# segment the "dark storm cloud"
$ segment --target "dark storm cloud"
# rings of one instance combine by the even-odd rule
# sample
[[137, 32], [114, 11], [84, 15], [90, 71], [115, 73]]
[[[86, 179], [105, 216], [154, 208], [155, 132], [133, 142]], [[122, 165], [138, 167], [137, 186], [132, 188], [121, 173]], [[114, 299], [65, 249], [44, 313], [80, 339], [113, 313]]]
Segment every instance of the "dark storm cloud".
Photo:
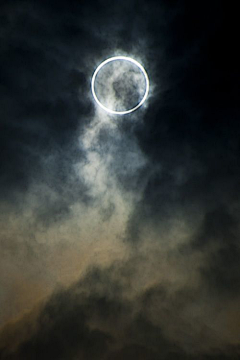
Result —
[[208, 262], [201, 270], [203, 276], [206, 282], [208, 283], [212, 293], [222, 293], [231, 296], [239, 294], [240, 284], [240, 263], [239, 230], [239, 220], [234, 215], [227, 212], [226, 208], [219, 208], [214, 211], [207, 213], [204, 218], [200, 229], [199, 230], [198, 235], [194, 240], [193, 246], [202, 251], [206, 251]]
[[[237, 359], [238, 349], [233, 347], [228, 347], [221, 355], [218, 349], [214, 349], [208, 354], [192, 354], [185, 351], [175, 343], [167, 339], [161, 326], [154, 325], [148, 318], [148, 313], [157, 299], [159, 306], [163, 305], [162, 314], [163, 318], [165, 313], [176, 307], [180, 310], [182, 306], [187, 306], [189, 300], [187, 294], [178, 293], [173, 298], [162, 285], [149, 290], [140, 297], [133, 300], [128, 300], [122, 296], [123, 292], [123, 271], [115, 268], [104, 270], [94, 269], [85, 278], [67, 290], [63, 290], [52, 296], [40, 313], [30, 332], [26, 332], [26, 339], [16, 346], [13, 342], [10, 347], [1, 349], [2, 359], [43, 359], [47, 360], [62, 359], [110, 359], [115, 358], [120, 360], [125, 359], [147, 359], [151, 360], [158, 359], [200, 359]], [[176, 317], [174, 322], [182, 321]], [[192, 335], [186, 332], [185, 337]], [[21, 328], [24, 329], [24, 321]]]

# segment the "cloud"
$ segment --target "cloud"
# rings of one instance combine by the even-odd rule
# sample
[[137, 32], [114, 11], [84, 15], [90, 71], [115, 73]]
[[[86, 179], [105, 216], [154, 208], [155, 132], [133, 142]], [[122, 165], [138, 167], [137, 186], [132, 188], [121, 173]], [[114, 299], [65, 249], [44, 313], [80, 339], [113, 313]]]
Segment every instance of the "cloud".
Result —
[[[215, 359], [221, 353], [228, 359], [234, 359], [238, 354], [238, 348], [227, 344], [222, 344], [211, 329], [206, 326], [197, 335], [196, 326], [201, 325], [192, 322], [191, 326], [186, 327], [181, 323], [187, 321], [181, 316], [183, 308], [191, 307], [193, 292], [188, 294], [185, 290], [172, 295], [167, 287], [160, 285], [131, 298], [124, 295], [124, 284], [123, 267], [113, 267], [106, 269], [93, 269], [85, 277], [68, 289], [59, 291], [51, 297], [38, 313], [32, 321], [33, 325], [29, 327], [29, 318], [21, 320], [20, 324], [14, 324], [7, 329], [9, 337], [11, 333], [26, 334], [25, 339], [16, 345], [13, 340], [9, 347], [1, 348], [2, 359], [73, 359], [79, 356], [83, 359], [108, 359], [114, 356], [119, 359], [127, 359], [134, 355], [138, 359], [147, 358], [152, 359], [165, 358], [199, 359], [206, 358]], [[199, 336], [208, 339], [209, 343], [208, 349], [205, 341], [202, 350]], [[31, 331], [23, 332], [26, 327]], [[170, 332], [165, 328], [170, 325]], [[15, 341], [19, 338], [15, 335]]]
[[231, 296], [238, 295], [239, 283], [240, 283], [239, 272], [239, 257], [240, 253], [239, 242], [239, 230], [238, 221], [234, 215], [229, 213], [226, 208], [222, 207], [206, 214], [205, 216], [197, 237], [194, 242], [194, 247], [206, 252], [207, 262], [201, 271], [204, 278], [213, 292], [219, 292]]
[[[0, 185], [1, 269], [0, 320], [5, 326], [1, 331], [1, 357], [8, 359], [143, 359], [237, 359], [239, 355], [239, 256], [239, 131], [235, 73], [237, 66], [227, 33], [235, 28], [225, 26], [225, 11], [219, 1], [209, 5], [202, 1], [189, 2], [141, 1], [51, 2], [29, 2], [7, 1], [1, 7], [0, 35], [2, 42], [0, 53], [1, 82], [0, 93]], [[145, 66], [149, 75], [151, 87], [148, 100], [140, 110], [126, 117], [111, 117], [96, 106], [91, 96], [90, 83], [92, 72], [103, 59], [119, 54], [133, 57]]]

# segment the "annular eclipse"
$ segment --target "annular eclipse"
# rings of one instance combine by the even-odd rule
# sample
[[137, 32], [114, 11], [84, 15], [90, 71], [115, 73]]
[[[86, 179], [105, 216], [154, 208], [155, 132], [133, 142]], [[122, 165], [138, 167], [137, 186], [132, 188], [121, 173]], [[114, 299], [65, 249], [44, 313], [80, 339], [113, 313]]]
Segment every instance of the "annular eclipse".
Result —
[[[100, 64], [96, 69], [93, 74], [91, 82], [91, 88], [94, 99], [99, 106], [104, 110], [109, 113], [119, 115], [123, 115], [128, 114], [136, 110], [141, 107], [147, 98], [149, 91], [149, 79], [146, 71], [142, 65], [137, 61], [129, 57], [123, 56], [116, 56], [107, 59], [101, 63]], [[113, 110], [103, 105], [97, 96], [95, 89], [95, 84], [96, 78], [100, 70], [107, 64], [116, 60], [120, 60], [129, 62], [135, 64], [139, 69], [142, 73], [145, 79], [145, 91], [143, 96], [139, 102], [138, 103], [138, 104], [131, 108], [123, 111], [119, 111]]]

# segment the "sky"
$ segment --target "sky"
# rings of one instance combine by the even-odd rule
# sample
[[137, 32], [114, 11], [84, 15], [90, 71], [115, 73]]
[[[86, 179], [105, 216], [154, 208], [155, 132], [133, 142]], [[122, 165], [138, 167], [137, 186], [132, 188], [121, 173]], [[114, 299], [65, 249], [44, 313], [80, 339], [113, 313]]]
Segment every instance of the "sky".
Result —
[[[240, 358], [240, 144], [239, 106], [238, 15], [235, 9], [224, 1], [144, 0], [49, 1], [43, 0], [7, 0], [0, 4], [0, 353], [0, 359], [7, 360], [232, 360]], [[107, 113], [94, 102], [91, 90], [91, 78], [99, 63], [113, 56], [131, 57], [143, 65], [149, 77], [150, 87], [147, 99], [142, 106], [132, 113], [121, 116]], [[104, 104], [121, 110], [135, 104], [143, 94], [143, 76], [128, 64], [119, 62], [103, 70], [98, 80], [99, 95]]]

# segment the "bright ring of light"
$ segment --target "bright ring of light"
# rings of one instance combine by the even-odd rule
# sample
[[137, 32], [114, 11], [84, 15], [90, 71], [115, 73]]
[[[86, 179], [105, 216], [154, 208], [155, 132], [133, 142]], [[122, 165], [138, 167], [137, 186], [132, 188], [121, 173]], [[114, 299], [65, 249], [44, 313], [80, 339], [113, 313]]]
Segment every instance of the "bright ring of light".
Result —
[[[91, 86], [93, 96], [98, 105], [103, 109], [108, 112], [112, 114], [124, 115], [132, 112], [139, 108], [145, 101], [148, 95], [149, 89], [149, 79], [147, 74], [145, 70], [141, 64], [135, 60], [129, 57], [121, 56], [116, 56], [107, 59], [100, 64], [95, 71], [92, 77]], [[95, 92], [95, 83], [96, 77], [101, 68], [110, 62], [114, 61], [116, 60], [123, 60], [128, 61], [134, 64], [140, 69], [144, 76], [146, 85], [145, 93], [141, 101], [134, 107], [128, 110], [124, 111], [115, 111], [108, 108], [103, 105], [99, 100]]]

